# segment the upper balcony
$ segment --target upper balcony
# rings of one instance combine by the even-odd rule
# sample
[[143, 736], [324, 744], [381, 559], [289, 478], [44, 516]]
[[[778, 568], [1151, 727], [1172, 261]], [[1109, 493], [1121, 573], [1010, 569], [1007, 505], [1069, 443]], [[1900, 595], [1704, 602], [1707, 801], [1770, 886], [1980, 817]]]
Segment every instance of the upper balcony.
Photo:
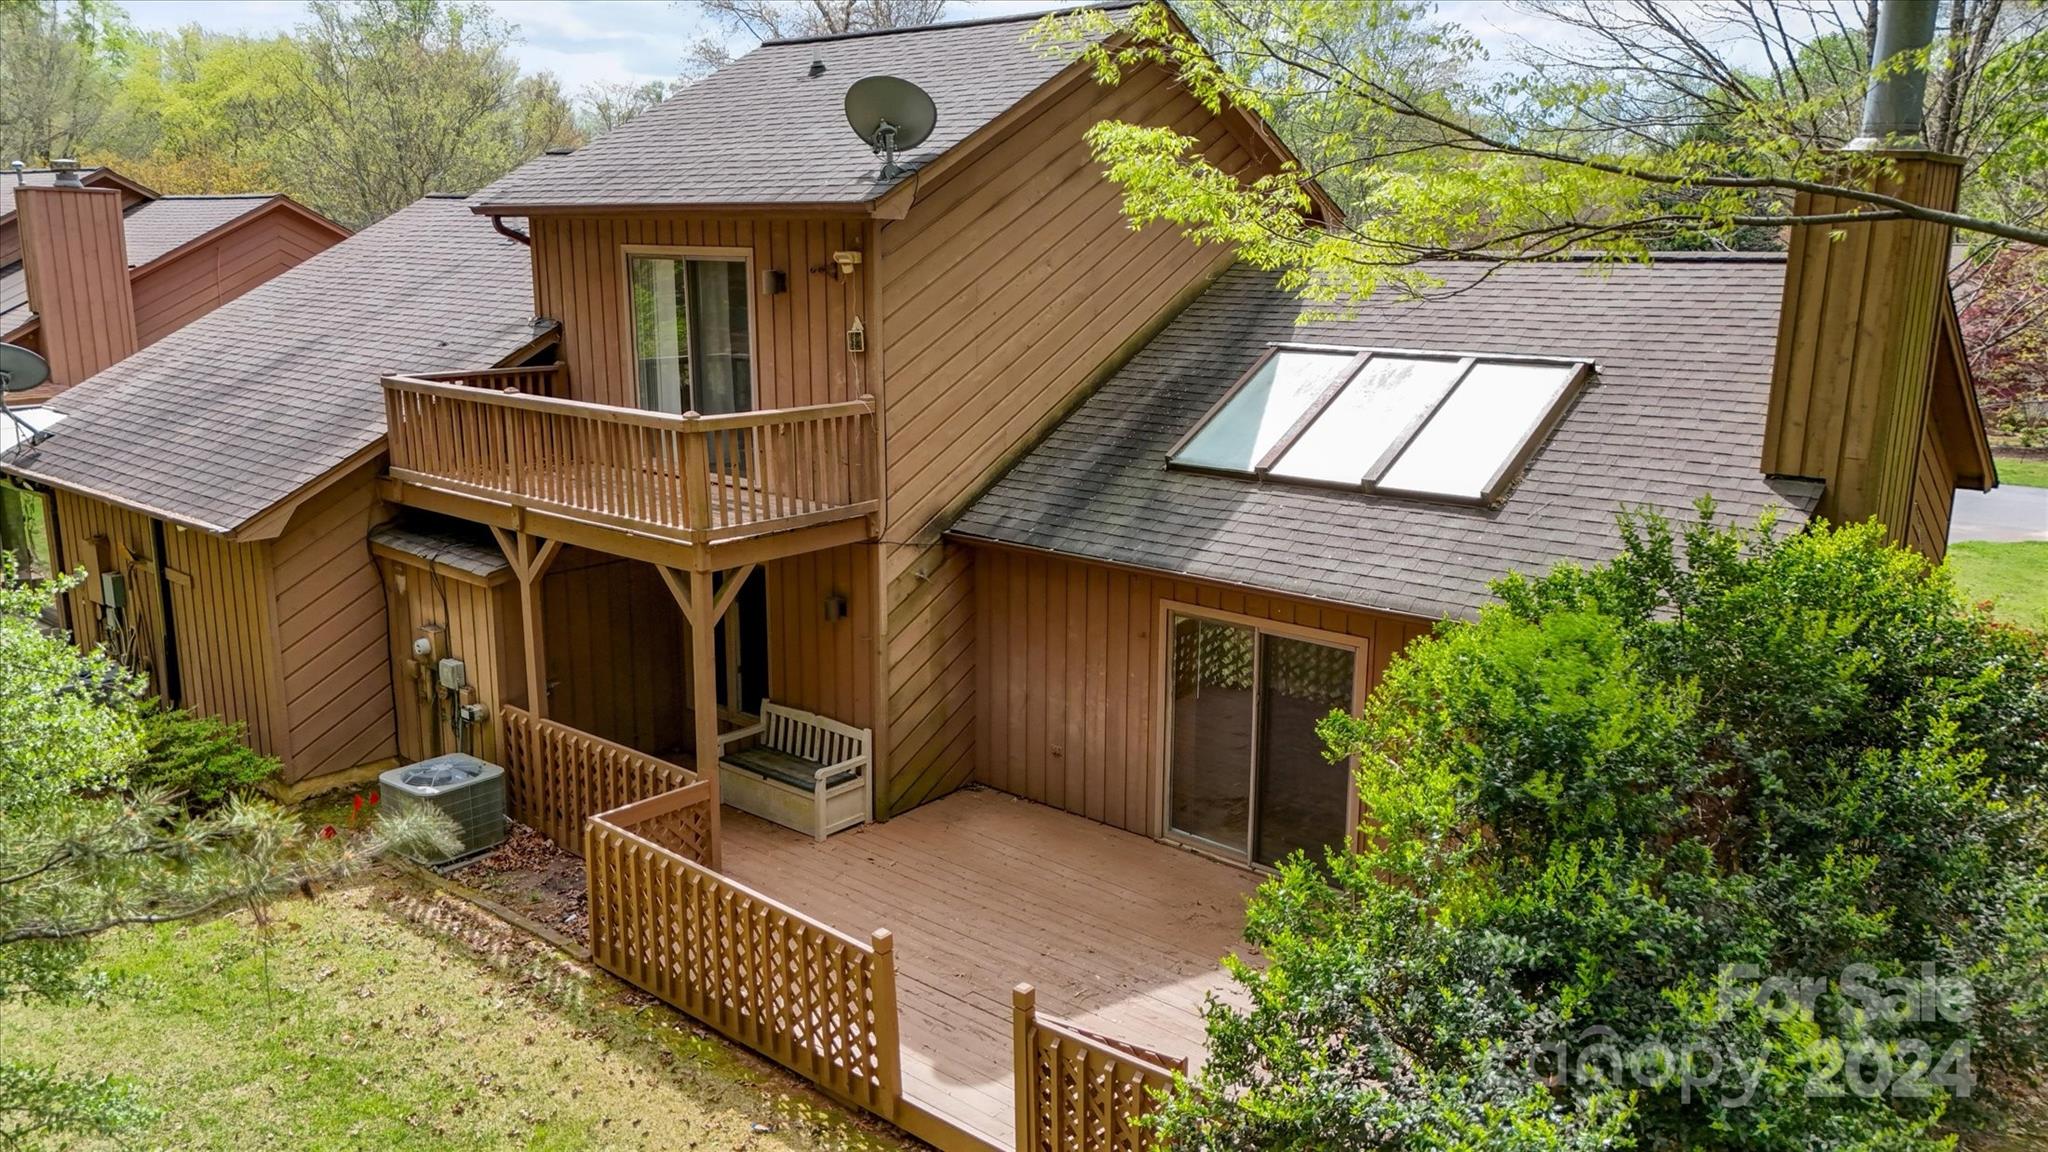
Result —
[[714, 570], [872, 538], [879, 505], [878, 440], [872, 399], [699, 417], [566, 400], [566, 373], [557, 366], [385, 377], [390, 493], [399, 502], [675, 567]]

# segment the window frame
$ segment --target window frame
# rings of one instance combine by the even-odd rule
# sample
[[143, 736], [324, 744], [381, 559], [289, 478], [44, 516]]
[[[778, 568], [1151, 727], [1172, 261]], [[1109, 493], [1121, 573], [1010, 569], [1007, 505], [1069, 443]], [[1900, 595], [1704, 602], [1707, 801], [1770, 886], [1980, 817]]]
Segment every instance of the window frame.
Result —
[[42, 485], [9, 475], [0, 477], [0, 485], [19, 493], [22, 497], [35, 500], [39, 507], [43, 551], [48, 557], [51, 570], [44, 578], [54, 578], [64, 574], [63, 559], [60, 551], [56, 501], [53, 492]]
[[[693, 245], [623, 244], [619, 248], [617, 271], [620, 283], [619, 293], [623, 319], [622, 334], [623, 381], [628, 385], [636, 410], [655, 411], [645, 407], [641, 393], [634, 317], [631, 264], [635, 258], [663, 258], [744, 263], [746, 284], [749, 393], [754, 402], [751, 410], [762, 409], [758, 368], [759, 348], [759, 309], [755, 263], [753, 247]], [[686, 380], [692, 406], [695, 402], [694, 383]]]
[[[1173, 620], [1179, 616], [1250, 628], [1253, 632], [1254, 697], [1263, 671], [1263, 635], [1272, 634], [1352, 651], [1353, 659], [1351, 713], [1361, 713], [1369, 694], [1373, 638], [1221, 609], [1170, 597], [1161, 597], [1156, 614], [1155, 653], [1159, 668], [1154, 726], [1154, 771], [1159, 782], [1155, 802], [1160, 840], [1263, 875], [1275, 870], [1252, 859], [1250, 827], [1244, 854], [1235, 854], [1225, 845], [1197, 837], [1179, 835], [1172, 822], [1173, 714]], [[1345, 835], [1347, 842], [1355, 840], [1360, 817], [1360, 801], [1356, 786], [1346, 788]], [[1256, 753], [1260, 735], [1259, 712], [1255, 705], [1250, 737], [1254, 755], [1248, 782], [1255, 798], [1260, 780]], [[1359, 761], [1354, 754], [1342, 765], [1347, 781], [1355, 777]]]
[[[1545, 443], [1597, 369], [1594, 361], [1564, 357], [1376, 346], [1361, 346], [1277, 341], [1268, 343], [1258, 357], [1165, 453], [1165, 465], [1171, 470], [1342, 491], [1361, 491], [1433, 502], [1472, 506], [1495, 505], [1538, 447]], [[1456, 392], [1475, 367], [1483, 363], [1545, 366], [1571, 370], [1554, 399], [1514, 452], [1498, 466], [1476, 497], [1384, 486], [1383, 477]], [[1376, 356], [1455, 361], [1451, 381], [1433, 404], [1408, 422], [1356, 483], [1274, 474], [1272, 469]], [[1178, 461], [1174, 459], [1232, 402], [1272, 359], [1285, 352], [1331, 355], [1350, 354], [1353, 359], [1249, 470]]]

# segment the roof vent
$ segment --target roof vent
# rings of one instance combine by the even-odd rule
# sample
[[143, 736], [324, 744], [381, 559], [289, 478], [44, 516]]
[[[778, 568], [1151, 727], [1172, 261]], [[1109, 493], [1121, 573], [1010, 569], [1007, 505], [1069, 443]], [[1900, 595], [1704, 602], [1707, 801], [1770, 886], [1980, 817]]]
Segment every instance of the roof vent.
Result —
[[576, 151], [575, 147], [566, 145], [555, 145], [544, 148], [544, 154], [550, 156], [566, 156], [571, 155]]
[[25, 185], [25, 172], [26, 164], [21, 160], [17, 159], [9, 162], [9, 166], [16, 178], [17, 186]]
[[826, 66], [822, 60], [814, 58], [810, 64], [808, 70], [808, 75], [813, 78], [824, 75], [826, 71]]
[[54, 186], [64, 188], [82, 188], [83, 184], [79, 174], [79, 164], [76, 159], [62, 158], [49, 161], [51, 170], [56, 173]]

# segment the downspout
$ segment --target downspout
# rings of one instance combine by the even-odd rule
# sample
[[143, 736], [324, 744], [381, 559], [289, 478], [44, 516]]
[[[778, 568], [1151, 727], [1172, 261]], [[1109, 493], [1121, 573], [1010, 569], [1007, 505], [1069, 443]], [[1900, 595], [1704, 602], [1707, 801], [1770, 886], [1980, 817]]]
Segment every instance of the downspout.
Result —
[[515, 241], [524, 246], [530, 247], [531, 243], [530, 236], [526, 233], [506, 225], [500, 215], [491, 215], [489, 218], [495, 231], [502, 235]]

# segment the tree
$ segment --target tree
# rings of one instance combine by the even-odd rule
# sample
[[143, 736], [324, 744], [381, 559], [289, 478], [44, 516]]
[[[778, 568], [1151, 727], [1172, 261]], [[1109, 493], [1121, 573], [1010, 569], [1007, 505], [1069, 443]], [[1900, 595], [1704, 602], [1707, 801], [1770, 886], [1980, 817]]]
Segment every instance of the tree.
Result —
[[313, 0], [312, 19], [297, 35], [301, 51], [285, 62], [279, 96], [269, 105], [266, 124], [278, 136], [277, 170], [292, 189], [351, 227], [366, 225], [433, 191], [471, 192], [551, 145], [572, 143], [570, 112], [553, 77], [521, 77], [507, 50], [515, 31], [482, 5], [434, 0], [366, 0], [345, 6], [331, 0]]
[[193, 24], [177, 30], [140, 36], [132, 43], [120, 82], [88, 155], [165, 194], [264, 192], [278, 188], [278, 140], [269, 125], [290, 69], [298, 63], [299, 47], [289, 36], [266, 39], [211, 33]]
[[[1543, 259], [1594, 248], [1613, 258], [1640, 258], [1670, 243], [1726, 242], [1740, 229], [1838, 225], [1848, 220], [1926, 219], [2005, 239], [2048, 243], [2048, 228], [1999, 213], [1935, 211], [1869, 190], [1883, 157], [1838, 152], [1842, 106], [1861, 99], [1862, 29], [1816, 27], [1801, 38], [1770, 30], [1764, 42], [1797, 49], [1775, 79], [1725, 76], [1744, 96], [1690, 82], [1712, 56], [1683, 60], [1632, 24], [1622, 33], [1643, 57], [1634, 73], [1608, 53], [1540, 62], [1503, 76], [1473, 70], [1480, 49], [1470, 36], [1434, 20], [1432, 6], [1400, 0], [1263, 5], [1237, 0], [1194, 0], [1171, 10], [1156, 1], [1115, 19], [1100, 10], [1047, 18], [1037, 33], [1050, 50], [1079, 51], [1111, 83], [1136, 66], [1163, 64], [1213, 107], [1229, 102], [1260, 114], [1308, 103], [1332, 135], [1303, 150], [1316, 159], [1302, 168], [1243, 183], [1204, 161], [1191, 138], [1172, 130], [1111, 121], [1096, 125], [1088, 137], [1136, 223], [1169, 220], [1199, 240], [1232, 244], [1252, 263], [1286, 273], [1289, 285], [1324, 300], [1366, 294], [1389, 279], [1416, 288], [1427, 281], [1412, 265], [1434, 258]], [[2024, 110], [2043, 98], [2022, 83], [2048, 45], [2037, 11], [1995, 23], [1990, 60], [1967, 65], [1974, 87], [1933, 85], [1933, 100], [1986, 111], [2005, 99]], [[1595, 7], [1593, 22], [1629, 12], [1682, 45], [1702, 18], [1697, 7], [1638, 0], [1626, 8]], [[2007, 116], [2008, 139], [1990, 155], [2037, 155], [2048, 124], [2039, 114]], [[1308, 221], [1310, 179], [1345, 191], [1347, 218], [1332, 230]], [[1830, 192], [1857, 205], [1847, 213], [1795, 217], [1791, 198], [1800, 191]], [[1905, 54], [1886, 68], [1938, 66], [1946, 41], [1928, 52]], [[1747, 10], [1766, 23], [1783, 16], [1755, 6], [1717, 9], [1714, 19]], [[1945, 130], [1961, 138], [1966, 126], [1956, 118]], [[1129, 35], [1103, 39], [1120, 22]]]
[[76, 156], [96, 132], [131, 32], [119, 7], [93, 0], [5, 0], [0, 6], [0, 112], [0, 162], [17, 159], [43, 166], [52, 158]]
[[[121, 926], [171, 922], [263, 906], [356, 870], [392, 846], [454, 846], [445, 822], [414, 817], [380, 821], [344, 836], [244, 793], [196, 814], [159, 787], [131, 787], [131, 775], [142, 768], [190, 781], [221, 780], [224, 774], [202, 760], [219, 759], [246, 775], [248, 752], [211, 747], [219, 727], [179, 717], [150, 719], [141, 705], [141, 687], [102, 654], [83, 655], [39, 625], [40, 608], [67, 583], [18, 581], [12, 556], [0, 555], [0, 999], [37, 999], [101, 993], [98, 983], [81, 969], [90, 938]], [[110, 1133], [142, 1115], [143, 1102], [122, 1086], [98, 1077], [72, 1078], [0, 1053], [0, 1148], [33, 1148], [68, 1134]]]
[[[699, 0], [695, 7], [711, 17], [727, 34], [743, 34], [760, 41], [929, 25], [944, 17], [947, 0]], [[732, 56], [722, 39], [706, 35], [690, 48], [683, 63], [686, 78], [702, 77], [730, 62]]]
[[628, 122], [664, 101], [669, 96], [669, 87], [659, 80], [639, 84], [620, 82], [587, 85], [579, 92], [576, 102], [576, 123], [579, 132], [587, 138], [598, 137]]
[[1958, 286], [1961, 327], [1987, 424], [2032, 446], [2041, 442], [2048, 427], [2048, 250], [2017, 246], [1974, 260]]
[[1246, 933], [1267, 964], [1232, 966], [1249, 1007], [1209, 1006], [1210, 1063], [1163, 1111], [1163, 1131], [1177, 1149], [1584, 1148], [1942, 1150], [1949, 1132], [2000, 1129], [2048, 1071], [2048, 872], [2040, 863], [2048, 846], [2048, 652], [2041, 641], [1964, 605], [1946, 574], [1868, 525], [1794, 533], [1717, 526], [1709, 504], [1679, 538], [1656, 516], [1623, 516], [1621, 554], [1608, 565], [1502, 580], [1476, 622], [1448, 623], [1395, 658], [1361, 716], [1332, 715], [1319, 727], [1335, 757], [1356, 755], [1364, 821], [1358, 850], [1287, 862], [1253, 899]]

